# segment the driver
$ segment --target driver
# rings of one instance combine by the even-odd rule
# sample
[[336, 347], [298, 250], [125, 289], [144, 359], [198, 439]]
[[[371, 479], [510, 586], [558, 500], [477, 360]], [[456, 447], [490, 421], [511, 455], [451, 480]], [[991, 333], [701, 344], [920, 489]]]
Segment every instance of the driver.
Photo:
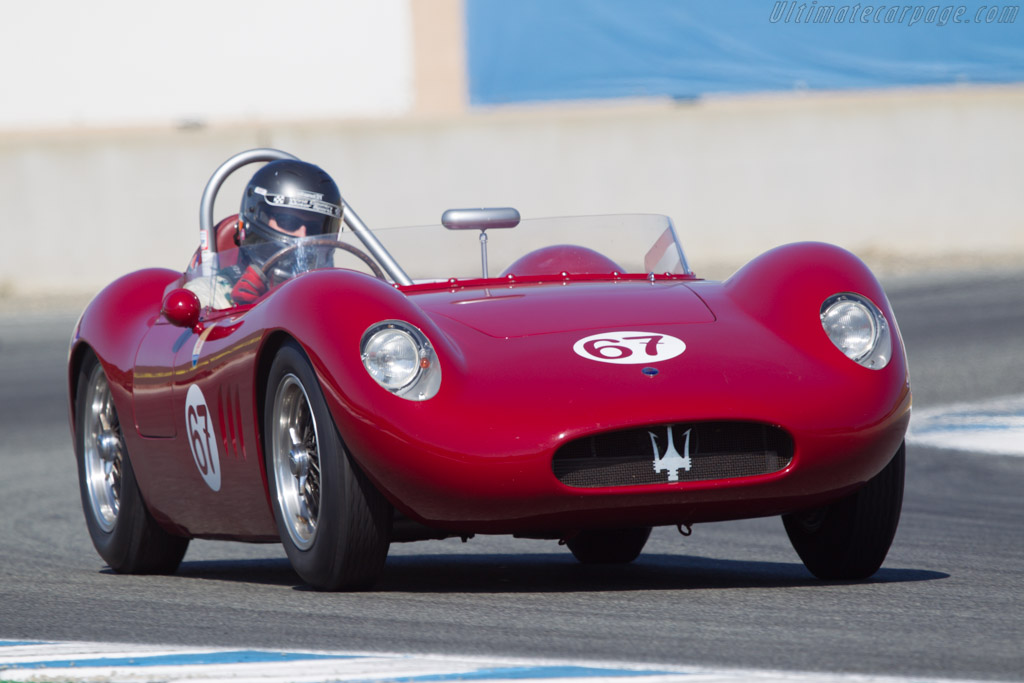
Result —
[[296, 274], [294, 258], [290, 264], [279, 263], [272, 273], [262, 273], [262, 266], [270, 257], [304, 237], [322, 235], [333, 236], [339, 232], [342, 218], [342, 202], [338, 187], [327, 173], [313, 164], [295, 160], [281, 160], [268, 163], [255, 173], [244, 191], [235, 241], [242, 249], [245, 270], [232, 289], [231, 297], [236, 304], [252, 303], [270, 286], [267, 277], [280, 282]]
[[[332, 178], [318, 166], [298, 160], [278, 160], [266, 164], [254, 174], [244, 191], [234, 241], [240, 247], [238, 261], [234, 266], [221, 269], [215, 278], [213, 302], [217, 308], [253, 303], [273, 284], [277, 284], [309, 268], [309, 264], [299, 262], [298, 254], [276, 260], [271, 272], [264, 272], [263, 266], [273, 255], [290, 246], [298, 244], [302, 238], [313, 236], [335, 236], [340, 230], [343, 210], [340, 192]], [[194, 291], [206, 284], [193, 280], [187, 286]]]

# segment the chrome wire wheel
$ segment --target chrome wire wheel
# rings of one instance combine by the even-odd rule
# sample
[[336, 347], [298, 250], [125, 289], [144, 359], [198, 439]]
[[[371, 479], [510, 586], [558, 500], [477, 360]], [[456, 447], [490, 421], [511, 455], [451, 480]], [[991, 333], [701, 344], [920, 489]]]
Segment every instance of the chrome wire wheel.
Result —
[[113, 404], [110, 388], [101, 366], [97, 363], [90, 374], [86, 390], [83, 440], [84, 470], [88, 499], [94, 519], [104, 532], [110, 533], [117, 522], [120, 509], [125, 448], [117, 414]]
[[277, 498], [287, 532], [295, 546], [301, 550], [308, 550], [314, 543], [317, 532], [321, 498], [321, 475], [318, 430], [307, 393], [301, 382], [294, 374], [289, 373], [282, 378], [274, 397], [271, 441], [272, 461]]
[[[122, 429], [112, 397], [111, 385], [96, 354], [87, 348], [77, 356], [79, 362], [74, 389], [73, 422], [80, 497], [90, 537], [97, 551], [113, 571], [120, 573], [173, 573], [179, 565], [188, 547], [189, 538], [169, 533], [157, 523], [149, 513], [135, 477], [132, 460], [123, 434], [134, 427], [129, 420]], [[145, 452], [139, 456], [145, 460]]]
[[265, 437], [266, 473], [271, 495], [274, 517], [284, 549], [294, 570], [303, 581], [318, 590], [358, 590], [370, 587], [383, 570], [390, 542], [392, 508], [389, 502], [358, 467], [348, 452], [323, 393], [321, 381], [301, 346], [293, 340], [284, 340], [275, 354], [267, 373], [262, 432]]

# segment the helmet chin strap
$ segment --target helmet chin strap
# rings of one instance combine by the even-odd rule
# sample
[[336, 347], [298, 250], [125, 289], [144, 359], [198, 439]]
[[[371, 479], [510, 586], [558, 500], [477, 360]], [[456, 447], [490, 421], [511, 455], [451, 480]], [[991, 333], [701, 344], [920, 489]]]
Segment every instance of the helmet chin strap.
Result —
[[243, 226], [243, 222], [240, 218], [236, 224], [234, 235], [233, 238], [235, 245], [240, 247], [245, 238], [245, 231]]

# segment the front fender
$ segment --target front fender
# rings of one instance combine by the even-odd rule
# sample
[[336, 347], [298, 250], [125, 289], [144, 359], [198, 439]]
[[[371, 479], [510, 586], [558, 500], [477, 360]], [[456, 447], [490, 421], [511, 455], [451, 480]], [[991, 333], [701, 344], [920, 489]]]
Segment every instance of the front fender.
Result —
[[[748, 263], [723, 283], [719, 293], [727, 296], [727, 301], [715, 300], [715, 293], [709, 288], [695, 288], [715, 311], [734, 308], [744, 312], [771, 332], [825, 363], [834, 363], [842, 355], [826, 337], [820, 321], [821, 306], [827, 298], [837, 293], [852, 292], [866, 296], [881, 310], [892, 332], [893, 340], [893, 358], [883, 373], [903, 375], [909, 387], [905, 350], [894, 313], [881, 285], [867, 266], [855, 255], [839, 247], [825, 243], [805, 242], [780, 246], [765, 253]], [[849, 370], [862, 370], [855, 363], [849, 363]]]
[[140, 342], [159, 314], [163, 295], [168, 286], [182, 275], [178, 272], [160, 267], [132, 272], [119, 278], [99, 292], [87, 306], [77, 324], [70, 343], [68, 373], [69, 401], [72, 435], [75, 428], [74, 402], [76, 397], [78, 374], [84, 354], [90, 349], [95, 353], [106, 373], [118, 413], [128, 420], [132, 414], [132, 391], [134, 359]]
[[291, 337], [301, 345], [313, 366], [336, 424], [346, 442], [353, 438], [358, 443], [349, 443], [353, 456], [372, 475], [372, 464], [367, 461], [369, 449], [359, 446], [356, 435], [376, 430], [383, 420], [394, 412], [396, 403], [403, 409], [417, 411], [417, 402], [396, 398], [377, 384], [368, 374], [362, 364], [359, 345], [363, 334], [369, 327], [384, 320], [396, 319], [405, 321], [419, 328], [432, 344], [444, 375], [455, 376], [465, 374], [465, 360], [459, 347], [408, 297], [393, 286], [370, 276], [353, 271], [339, 269], [309, 272], [287, 283], [250, 311], [249, 316], [256, 316], [266, 332], [259, 353], [258, 399], [260, 416], [265, 392], [263, 370], [268, 368], [281, 339]]

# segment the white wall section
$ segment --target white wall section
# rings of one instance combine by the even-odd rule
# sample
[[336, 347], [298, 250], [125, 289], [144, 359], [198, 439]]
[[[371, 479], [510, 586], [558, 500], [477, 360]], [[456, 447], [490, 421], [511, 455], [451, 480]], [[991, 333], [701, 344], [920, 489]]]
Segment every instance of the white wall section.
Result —
[[408, 0], [341, 1], [296, 0], [285, 3], [267, 0], [178, 0], [171, 2], [41, 0], [37, 2], [4, 3], [0, 32], [0, 86], [0, 129], [173, 125], [401, 115], [409, 110], [413, 103], [412, 26]]

